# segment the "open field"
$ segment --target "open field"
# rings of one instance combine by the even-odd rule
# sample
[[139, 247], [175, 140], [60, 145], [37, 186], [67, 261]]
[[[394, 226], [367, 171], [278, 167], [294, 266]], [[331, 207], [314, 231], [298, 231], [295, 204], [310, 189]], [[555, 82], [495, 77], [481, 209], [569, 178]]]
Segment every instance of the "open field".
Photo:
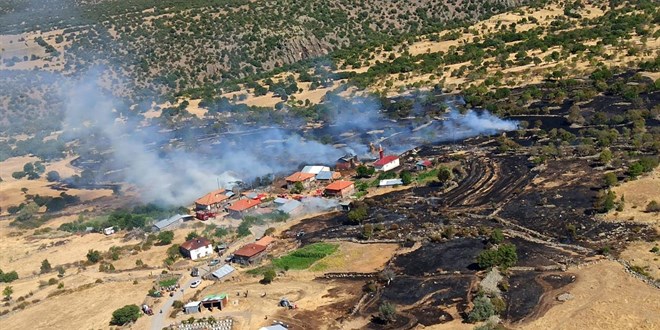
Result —
[[603, 261], [596, 264], [573, 270], [578, 280], [564, 289], [575, 297], [563, 303], [557, 303], [538, 319], [520, 326], [523, 329], [656, 329], [660, 326], [660, 314], [656, 312], [660, 309], [660, 291], [655, 289], [625, 273], [624, 268], [618, 263], [611, 261]]
[[625, 203], [623, 211], [611, 211], [604, 219], [611, 220], [640, 223], [648, 224], [654, 226], [660, 230], [660, 213], [656, 212], [645, 212], [646, 207], [650, 201], [654, 200], [660, 203], [660, 168], [656, 168], [654, 171], [635, 180], [624, 183], [612, 189], [618, 196], [625, 196]]

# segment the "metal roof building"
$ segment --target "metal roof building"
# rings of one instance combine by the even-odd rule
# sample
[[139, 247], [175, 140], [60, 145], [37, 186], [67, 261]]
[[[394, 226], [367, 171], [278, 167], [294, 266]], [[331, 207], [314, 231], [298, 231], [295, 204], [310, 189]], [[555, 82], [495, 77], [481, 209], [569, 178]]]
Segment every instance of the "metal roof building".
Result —
[[211, 274], [218, 279], [221, 279], [226, 276], [235, 271], [235, 268], [228, 264], [226, 264], [218, 269]]
[[399, 185], [403, 185], [403, 183], [402, 179], [386, 179], [384, 180], [380, 180], [379, 185], [380, 187], [391, 186]]
[[294, 212], [303, 205], [302, 203], [296, 200], [290, 200], [283, 205], [279, 207], [278, 206], [278, 210], [285, 213], [290, 214]]
[[184, 221], [190, 220], [194, 218], [192, 215], [182, 215], [178, 214], [166, 219], [162, 220], [155, 223], [152, 228], [155, 231], [159, 231], [172, 225], [180, 223]]
[[326, 166], [306, 166], [300, 171], [303, 173], [310, 173], [315, 175], [318, 174], [323, 171], [330, 171], [330, 168]]

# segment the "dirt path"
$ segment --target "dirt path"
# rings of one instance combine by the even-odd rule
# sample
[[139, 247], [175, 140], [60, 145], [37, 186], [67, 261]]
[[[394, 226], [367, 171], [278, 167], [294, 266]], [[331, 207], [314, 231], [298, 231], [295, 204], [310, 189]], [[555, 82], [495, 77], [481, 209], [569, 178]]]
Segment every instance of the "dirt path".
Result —
[[152, 318], [151, 327], [152, 330], [159, 330], [163, 329], [165, 320], [169, 316], [172, 305], [175, 300], [179, 300], [183, 301], [183, 296], [186, 289], [190, 288], [190, 284], [194, 281], [200, 278], [190, 278], [185, 284], [181, 286], [181, 289], [175, 291], [174, 295], [166, 300], [163, 305], [158, 308], [154, 307], [154, 317]]

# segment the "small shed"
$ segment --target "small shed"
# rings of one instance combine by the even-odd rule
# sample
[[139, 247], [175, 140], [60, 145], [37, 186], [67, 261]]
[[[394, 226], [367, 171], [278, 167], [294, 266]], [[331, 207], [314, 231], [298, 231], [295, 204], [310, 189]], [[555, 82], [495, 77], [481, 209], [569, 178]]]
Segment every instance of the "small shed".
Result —
[[185, 314], [189, 314], [198, 313], [201, 311], [201, 301], [193, 301], [184, 305], [184, 310]]
[[291, 200], [285, 198], [279, 197], [274, 200], [273, 199], [273, 203], [280, 206], [286, 204], [286, 203]]
[[421, 160], [416, 163], [416, 169], [420, 171], [423, 171], [431, 167], [432, 167], [432, 162], [429, 160]]
[[345, 197], [349, 196], [353, 194], [355, 190], [354, 183], [350, 181], [344, 181], [340, 180], [334, 182], [325, 187], [324, 193], [326, 196]]
[[212, 295], [209, 295], [205, 297], [201, 300], [201, 305], [203, 308], [207, 308], [211, 311], [214, 307], [221, 310], [226, 306], [228, 305], [228, 295], [226, 294], [216, 294]]
[[311, 166], [304, 166], [302, 170], [300, 171], [303, 173], [308, 173], [316, 175], [317, 174], [322, 171], [330, 171], [330, 168], [326, 166], [322, 166], [318, 165], [313, 166], [309, 165]]
[[184, 221], [188, 221], [194, 219], [194, 216], [190, 215], [184, 215], [178, 214], [166, 219], [162, 220], [155, 223], [152, 228], [153, 231], [159, 231], [169, 227], [174, 227], [184, 222]]

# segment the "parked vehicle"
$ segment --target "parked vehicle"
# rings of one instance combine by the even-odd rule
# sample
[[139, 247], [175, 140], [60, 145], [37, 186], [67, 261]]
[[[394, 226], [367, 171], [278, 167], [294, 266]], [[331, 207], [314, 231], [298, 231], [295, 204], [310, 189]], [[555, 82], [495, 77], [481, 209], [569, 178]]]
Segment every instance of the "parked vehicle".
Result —
[[194, 281], [190, 284], [190, 288], [195, 288], [199, 286], [203, 280], [199, 279]]
[[220, 260], [218, 259], [213, 259], [213, 260], [209, 262], [209, 266], [211, 266], [211, 267], [216, 265], [220, 263]]
[[225, 258], [225, 262], [228, 263], [232, 262], [234, 255], [232, 254], [230, 255], [229, 256]]
[[197, 211], [196, 214], [196, 218], [203, 221], [207, 220], [211, 218], [215, 218], [217, 213], [205, 211]]

